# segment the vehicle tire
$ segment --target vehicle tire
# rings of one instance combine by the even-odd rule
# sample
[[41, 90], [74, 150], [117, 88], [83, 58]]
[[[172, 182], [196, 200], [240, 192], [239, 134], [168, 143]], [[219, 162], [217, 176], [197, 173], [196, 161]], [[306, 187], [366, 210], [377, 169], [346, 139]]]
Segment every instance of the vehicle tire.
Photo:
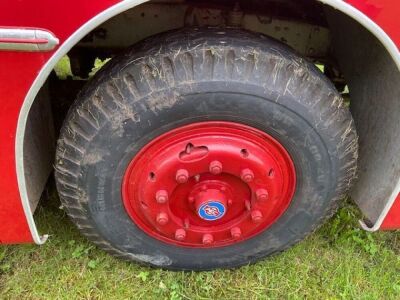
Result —
[[232, 29], [194, 28], [170, 32], [152, 37], [132, 47], [106, 64], [83, 89], [64, 122], [57, 148], [55, 174], [61, 201], [71, 219], [86, 237], [101, 248], [120, 258], [172, 270], [206, 270], [236, 267], [255, 262], [261, 258], [286, 249], [312, 232], [327, 218], [333, 214], [339, 200], [345, 196], [355, 176], [358, 145], [356, 132], [351, 114], [332, 84], [320, 71], [285, 45], [263, 35]]

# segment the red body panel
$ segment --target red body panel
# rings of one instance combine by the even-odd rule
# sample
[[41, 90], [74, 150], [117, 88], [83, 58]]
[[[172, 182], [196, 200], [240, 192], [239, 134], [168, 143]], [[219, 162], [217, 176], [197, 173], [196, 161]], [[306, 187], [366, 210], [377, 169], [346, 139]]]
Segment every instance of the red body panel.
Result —
[[[0, 118], [1, 122], [0, 139], [0, 189], [1, 193], [0, 200], [0, 243], [32, 242], [32, 238], [21, 203], [17, 181], [15, 155], [15, 138], [19, 112], [26, 95], [41, 68], [56, 50], [57, 48], [50, 52], [36, 53], [14, 52], [4, 51], [0, 52]], [[117, 0], [98, 0], [94, 1], [86, 0], [82, 1], [24, 0], [20, 1], [10, 0], [2, 0], [0, 14], [0, 26], [44, 28], [54, 33], [60, 40], [60, 45], [84, 23], [108, 7], [118, 2]]]
[[381, 226], [382, 231], [383, 230], [390, 230], [399, 229], [400, 227], [400, 193], [397, 197], [395, 202], [385, 219]]
[[[1, 193], [0, 200], [0, 243], [32, 242], [32, 239], [22, 207], [17, 183], [15, 153], [15, 141], [18, 118], [22, 104], [28, 91], [41, 69], [57, 48], [52, 51], [31, 53], [0, 51], [0, 120], [1, 124], [0, 131], [0, 189]], [[39, 1], [29, 0], [2, 0], [0, 7], [0, 27], [10, 26], [15, 27], [26, 27], [41, 28], [51, 31], [59, 39], [61, 44], [81, 26], [90, 19], [105, 9], [119, 2], [118, 0], [75, 0], [65, 1], [43, 0]], [[400, 14], [400, 2], [391, 0], [349, 0], [348, 2], [363, 12], [384, 29], [397, 45], [400, 46], [400, 31], [397, 19]], [[388, 219], [384, 224], [386, 228], [400, 227], [400, 198], [396, 203]]]

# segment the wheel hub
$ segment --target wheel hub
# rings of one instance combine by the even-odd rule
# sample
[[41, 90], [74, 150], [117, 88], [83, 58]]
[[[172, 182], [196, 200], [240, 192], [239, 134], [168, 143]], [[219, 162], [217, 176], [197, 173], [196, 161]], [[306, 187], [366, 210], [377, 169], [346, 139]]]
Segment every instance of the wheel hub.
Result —
[[225, 214], [228, 208], [228, 202], [232, 197], [232, 188], [227, 184], [222, 181], [216, 180], [212, 181], [203, 181], [195, 185], [189, 195], [189, 201], [194, 201], [195, 205], [195, 210], [199, 217], [204, 220], [209, 221], [213, 221], [221, 219]]
[[295, 189], [295, 173], [293, 163], [288, 153], [277, 141], [267, 134], [251, 127], [239, 123], [223, 122], [204, 122], [184, 126], [161, 135], [147, 145], [137, 154], [129, 165], [123, 180], [122, 197], [127, 211], [134, 223], [149, 235], [155, 238], [171, 244], [189, 247], [216, 247], [229, 245], [252, 237], [266, 229], [277, 220], [289, 205]]

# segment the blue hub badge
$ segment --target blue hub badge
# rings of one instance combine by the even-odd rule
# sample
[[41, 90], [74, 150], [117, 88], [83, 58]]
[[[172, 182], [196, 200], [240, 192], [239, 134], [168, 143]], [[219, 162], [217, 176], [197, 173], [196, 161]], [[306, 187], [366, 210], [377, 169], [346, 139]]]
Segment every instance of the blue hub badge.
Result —
[[224, 205], [220, 202], [214, 201], [209, 201], [209, 202], [202, 204], [198, 210], [198, 213], [201, 218], [208, 221], [212, 221], [217, 220], [221, 218], [225, 215], [226, 209]]

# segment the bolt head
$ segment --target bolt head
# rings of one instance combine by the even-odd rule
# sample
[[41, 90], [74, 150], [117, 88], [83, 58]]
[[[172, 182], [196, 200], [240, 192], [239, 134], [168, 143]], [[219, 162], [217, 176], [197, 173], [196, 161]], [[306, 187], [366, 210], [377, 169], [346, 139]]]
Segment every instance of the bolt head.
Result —
[[160, 190], [156, 192], [156, 199], [157, 203], [162, 204], [167, 202], [168, 200], [168, 192], [165, 190]]
[[253, 210], [251, 213], [251, 217], [252, 221], [256, 223], [260, 223], [262, 221], [263, 217], [262, 213], [260, 212], [262, 211], [257, 210]]
[[194, 203], [195, 199], [193, 196], [189, 196], [191, 197], [188, 197], [188, 202], [190, 203]]
[[158, 214], [156, 220], [159, 225], [166, 225], [168, 223], [169, 219], [168, 215], [169, 214], [162, 212]]
[[222, 173], [222, 163], [218, 161], [212, 161], [210, 164], [209, 169], [210, 173], [215, 174], [213, 175], [217, 175], [221, 173]]
[[252, 170], [247, 168], [241, 171], [241, 178], [244, 182], [248, 183], [254, 180], [254, 174]]
[[214, 241], [213, 235], [211, 234], [204, 234], [202, 240], [203, 244], [208, 245], [212, 244]]
[[187, 182], [189, 178], [189, 174], [187, 170], [185, 169], [179, 169], [176, 173], [176, 181], [181, 184], [182, 184]]
[[256, 197], [258, 201], [264, 201], [268, 200], [268, 191], [265, 189], [258, 189], [256, 192]]
[[187, 229], [190, 227], [190, 222], [189, 218], [185, 218], [183, 222], [184, 224], [184, 228]]
[[186, 237], [186, 231], [183, 229], [177, 229], [175, 233], [175, 239], [179, 241], [183, 241]]
[[242, 233], [240, 228], [239, 227], [235, 227], [231, 229], [231, 234], [232, 238], [237, 239], [241, 237]]

